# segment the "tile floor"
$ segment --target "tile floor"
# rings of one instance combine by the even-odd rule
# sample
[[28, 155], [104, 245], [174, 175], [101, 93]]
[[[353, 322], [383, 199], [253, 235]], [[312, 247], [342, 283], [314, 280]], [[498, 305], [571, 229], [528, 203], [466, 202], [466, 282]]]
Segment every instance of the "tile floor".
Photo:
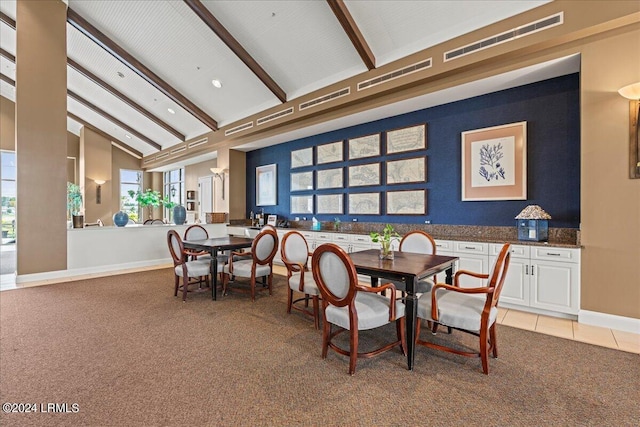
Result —
[[[499, 309], [498, 323], [504, 325], [528, 330], [559, 337], [634, 353], [640, 354], [640, 334], [626, 332], [600, 327], [582, 324], [572, 320], [545, 316], [511, 309]], [[15, 277], [13, 274], [0, 275], [0, 290], [16, 289]], [[87, 279], [96, 276], [88, 275], [71, 279], [50, 280], [39, 283], [29, 283], [30, 286], [55, 283], [62, 281]], [[275, 266], [274, 273], [286, 276], [286, 269], [281, 266]], [[121, 271], [113, 274], [122, 274]]]

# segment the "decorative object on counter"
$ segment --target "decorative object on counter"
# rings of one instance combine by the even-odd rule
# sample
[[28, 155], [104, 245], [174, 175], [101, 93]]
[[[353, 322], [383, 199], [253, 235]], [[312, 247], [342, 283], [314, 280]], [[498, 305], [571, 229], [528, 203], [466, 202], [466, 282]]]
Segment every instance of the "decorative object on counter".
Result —
[[114, 224], [118, 227], [123, 227], [127, 225], [129, 221], [129, 218], [127, 213], [122, 211], [117, 211], [113, 216], [113, 220]]
[[383, 233], [381, 234], [377, 232], [371, 232], [370, 235], [372, 242], [381, 244], [380, 252], [380, 259], [385, 259], [394, 260], [394, 255], [392, 245], [393, 241], [399, 241], [400, 237], [401, 237], [394, 229], [390, 224], [386, 224], [383, 230]]
[[177, 205], [173, 207], [173, 220], [176, 225], [183, 225], [186, 221], [186, 208], [181, 205]]
[[84, 216], [81, 212], [83, 201], [82, 191], [80, 187], [76, 184], [71, 182], [67, 182], [67, 202], [68, 216], [72, 219], [73, 223], [73, 228], [84, 228]]
[[532, 241], [548, 241], [548, 221], [552, 217], [538, 205], [529, 205], [520, 212], [515, 218], [517, 220], [518, 238], [519, 240]]
[[620, 95], [630, 100], [629, 105], [629, 111], [630, 117], [629, 121], [630, 125], [629, 166], [629, 177], [632, 179], [640, 178], [640, 127], [639, 123], [640, 117], [640, 82], [638, 82], [624, 87], [618, 91]]
[[320, 231], [321, 229], [321, 225], [320, 221], [318, 221], [314, 216], [312, 219], [312, 230], [315, 231]]
[[206, 221], [207, 224], [220, 223], [225, 223], [226, 221], [226, 213], [224, 212], [208, 212], [210, 213], [205, 213]]
[[341, 221], [337, 216], [335, 219], [334, 217], [334, 227], [335, 231], [340, 231]]

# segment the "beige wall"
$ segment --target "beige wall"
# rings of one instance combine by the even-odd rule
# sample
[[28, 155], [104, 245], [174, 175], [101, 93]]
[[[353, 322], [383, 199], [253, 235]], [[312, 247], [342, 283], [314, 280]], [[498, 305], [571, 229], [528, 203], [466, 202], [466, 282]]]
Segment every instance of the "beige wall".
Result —
[[[100, 134], [86, 127], [82, 127], [80, 137], [81, 169], [85, 173], [81, 173], [80, 181], [84, 187], [85, 197], [84, 201], [85, 215], [85, 222], [94, 223], [99, 219], [106, 223], [110, 223], [112, 215], [112, 189], [114, 182], [112, 178], [112, 148], [111, 141]], [[106, 181], [101, 187], [101, 203], [97, 204], [97, 185], [94, 180], [102, 180]]]

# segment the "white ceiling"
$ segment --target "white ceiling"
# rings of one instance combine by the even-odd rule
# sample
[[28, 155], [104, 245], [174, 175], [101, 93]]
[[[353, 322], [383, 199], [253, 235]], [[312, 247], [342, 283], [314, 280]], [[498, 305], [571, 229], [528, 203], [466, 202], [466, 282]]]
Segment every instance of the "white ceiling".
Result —
[[[220, 127], [282, 103], [183, 1], [154, 0], [103, 1], [97, 0], [68, 0], [70, 7], [215, 120]], [[203, 4], [284, 91], [289, 100], [363, 72], [367, 69], [325, 0], [287, 1], [222, 1], [202, 0]], [[549, 1], [382, 1], [345, 0], [346, 5], [376, 58], [376, 65], [380, 66], [450, 39], [542, 5]], [[190, 139], [208, 132], [209, 128], [69, 24], [67, 34], [68, 56]], [[547, 64], [552, 71], [541, 72], [542, 66], [476, 83], [462, 91], [455, 89], [438, 93], [356, 115], [322, 125], [322, 131], [427, 107], [515, 85], [517, 81], [530, 82], [535, 76], [566, 72], [577, 60]], [[178, 138], [85, 77], [68, 67], [68, 88], [166, 149], [180, 142]], [[147, 155], [154, 154], [157, 150], [123, 128], [69, 98], [68, 110], [83, 120]], [[318, 132], [315, 127], [249, 144], [242, 148], [248, 150]], [[2, 22], [0, 26], [0, 47], [16, 55], [15, 32]], [[0, 11], [16, 20], [16, 1], [1, 0]], [[0, 65], [3, 74], [15, 80], [15, 66], [3, 58]], [[2, 81], [0, 88], [2, 96], [15, 100], [15, 89]], [[80, 124], [69, 119], [69, 131], [78, 132]], [[217, 89], [211, 84], [212, 79], [220, 79], [223, 88]]]

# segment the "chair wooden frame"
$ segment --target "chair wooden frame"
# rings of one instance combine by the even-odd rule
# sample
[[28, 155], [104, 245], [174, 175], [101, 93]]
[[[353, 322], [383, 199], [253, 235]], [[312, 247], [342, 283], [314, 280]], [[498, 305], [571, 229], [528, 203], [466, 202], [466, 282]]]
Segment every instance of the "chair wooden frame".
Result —
[[[270, 273], [266, 278], [266, 284], [263, 279], [263, 289], [257, 289], [260, 291], [268, 288], [269, 295], [272, 295], [273, 269], [273, 260], [278, 248], [278, 237], [276, 232], [271, 229], [264, 229], [254, 238], [250, 252], [231, 252], [228, 265], [228, 273], [223, 273], [223, 295], [227, 295], [229, 280], [230, 276], [236, 276], [233, 265], [235, 261], [243, 261], [243, 259], [237, 259], [234, 257], [245, 257], [250, 255], [252, 259], [252, 265], [250, 277], [250, 287], [249, 291], [252, 301], [255, 301], [256, 290], [256, 267], [259, 265], [269, 265], [270, 269]], [[274, 239], [274, 246], [269, 255], [263, 259], [257, 258], [256, 251], [259, 240], [268, 235]], [[237, 291], [243, 292], [244, 290], [236, 288]]]
[[[496, 330], [496, 321], [489, 326], [491, 308], [497, 307], [508, 269], [510, 260], [510, 244], [505, 242], [495, 263], [492, 275], [460, 270], [455, 273], [453, 285], [443, 284], [436, 284], [431, 292], [431, 317], [433, 321], [432, 332], [437, 333], [439, 316], [437, 290], [444, 289], [465, 294], [485, 294], [486, 298], [481, 316], [481, 323], [479, 332], [452, 327], [455, 329], [479, 337], [479, 352], [464, 351], [425, 341], [419, 339], [420, 329], [420, 322], [417, 323], [416, 334], [416, 344], [468, 357], [480, 357], [484, 374], [489, 374], [488, 358], [490, 351], [494, 358], [498, 357]], [[490, 280], [486, 287], [470, 288], [460, 288], [459, 283], [460, 277], [464, 275]], [[449, 326], [449, 334], [451, 329], [448, 324], [443, 326]]]
[[[420, 235], [426, 238], [430, 241], [432, 248], [431, 254], [435, 256], [437, 247], [435, 241], [431, 235], [421, 230], [413, 230], [403, 236], [399, 244], [399, 251], [403, 251], [403, 247], [407, 239], [415, 235]], [[437, 279], [435, 275], [430, 278], [433, 280], [433, 283], [437, 283]], [[405, 297], [405, 291], [401, 290], [403, 298]]]
[[[167, 233], [167, 241], [169, 249], [174, 265], [174, 270], [177, 266], [182, 268], [182, 276], [183, 282], [180, 286], [180, 278], [174, 271], [175, 283], [174, 296], [177, 296], [179, 289], [182, 288], [183, 297], [183, 301], [186, 301], [186, 296], [189, 291], [188, 286], [194, 284], [202, 284], [202, 276], [194, 276], [189, 274], [188, 267], [188, 262], [194, 262], [192, 261], [188, 261], [188, 257], [179, 234], [174, 230], [169, 230]], [[176, 253], [172, 240], [176, 239], [180, 250], [180, 254]], [[204, 281], [206, 284], [206, 288], [209, 288], [210, 284], [208, 275], [204, 276]], [[192, 282], [188, 279], [196, 277], [197, 281]]]
[[[287, 314], [291, 314], [292, 308], [314, 318], [314, 323], [315, 329], [319, 329], [320, 316], [319, 295], [310, 295], [304, 292], [305, 274], [313, 274], [309, 271], [308, 264], [309, 257], [313, 255], [308, 249], [308, 243], [302, 234], [296, 231], [290, 231], [284, 237], [281, 243], [281, 258], [287, 269], [287, 284], [294, 273], [300, 273], [300, 279], [298, 291], [304, 295], [303, 297], [294, 299], [294, 291], [288, 285], [288, 291]], [[306, 247], [307, 259], [304, 264], [289, 260], [286, 249], [288, 238], [295, 237], [302, 239]], [[313, 311], [309, 311], [309, 299], [312, 298]], [[295, 305], [301, 301], [305, 302], [304, 307], [299, 307]]]
[[[402, 353], [406, 356], [405, 321], [405, 315], [398, 319], [396, 317], [396, 289], [393, 284], [387, 283], [375, 288], [359, 284], [356, 269], [349, 255], [340, 247], [332, 243], [326, 243], [319, 246], [314, 252], [312, 258], [312, 269], [315, 280], [321, 292], [323, 312], [330, 305], [338, 307], [348, 307], [350, 330], [350, 347], [349, 351], [342, 349], [331, 341], [334, 337], [347, 330], [340, 327], [337, 331], [332, 332], [332, 324], [325, 319], [323, 325], [322, 358], [326, 359], [329, 347], [340, 354], [350, 357], [349, 374], [354, 375], [358, 358], [370, 358], [392, 349], [396, 346], [400, 346]], [[389, 308], [389, 322], [396, 322], [397, 340], [369, 352], [358, 352], [358, 317], [355, 302], [357, 292], [380, 293], [390, 289]], [[339, 297], [332, 292], [325, 282], [320, 272], [320, 257], [327, 252], [335, 254], [345, 265], [350, 283], [348, 291], [344, 297]]]
[[[204, 234], [208, 240], [208, 233], [205, 228], [198, 224], [193, 224], [186, 229], [184, 233], [184, 240], [190, 240], [188, 236], [192, 230], [201, 230]], [[192, 258], [190, 259], [194, 260], [199, 256], [209, 255], [209, 252], [205, 251], [200, 251], [188, 249], [185, 249], [185, 253]]]

